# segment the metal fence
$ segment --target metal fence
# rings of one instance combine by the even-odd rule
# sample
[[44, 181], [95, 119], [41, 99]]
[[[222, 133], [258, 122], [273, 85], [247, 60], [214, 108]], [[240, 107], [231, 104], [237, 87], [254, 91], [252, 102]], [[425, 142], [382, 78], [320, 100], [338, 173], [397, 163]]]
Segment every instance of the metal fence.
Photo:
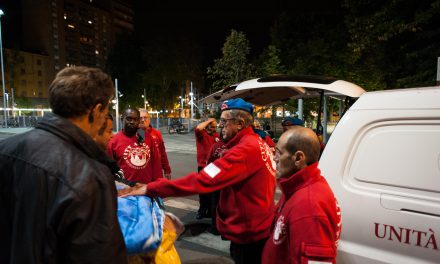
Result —
[[9, 116], [7, 119], [7, 125], [5, 126], [5, 122], [3, 116], [0, 117], [1, 122], [0, 120], [1, 127], [11, 127], [13, 128], [20, 127], [34, 127], [36, 124], [38, 120], [42, 118], [41, 116], [21, 116], [15, 115], [17, 116]]

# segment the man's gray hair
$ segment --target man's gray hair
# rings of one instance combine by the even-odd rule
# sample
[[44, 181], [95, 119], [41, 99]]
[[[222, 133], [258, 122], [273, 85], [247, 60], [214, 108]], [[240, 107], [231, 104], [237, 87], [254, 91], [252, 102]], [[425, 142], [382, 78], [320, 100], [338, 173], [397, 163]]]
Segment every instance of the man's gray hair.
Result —
[[236, 119], [237, 120], [243, 120], [244, 124], [244, 127], [248, 127], [252, 125], [253, 125], [253, 116], [249, 113], [243, 110], [235, 109], [231, 109], [233, 110], [229, 110], [232, 118]]

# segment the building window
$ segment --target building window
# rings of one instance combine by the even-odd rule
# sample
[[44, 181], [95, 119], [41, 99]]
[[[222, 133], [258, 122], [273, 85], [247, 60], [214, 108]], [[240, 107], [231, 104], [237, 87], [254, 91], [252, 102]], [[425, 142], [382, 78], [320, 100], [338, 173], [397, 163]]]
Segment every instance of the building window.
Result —
[[25, 86], [24, 87], [27, 85], [27, 81], [25, 80], [21, 80], [21, 86]]
[[40, 88], [44, 85], [42, 85], [42, 81], [38, 81], [38, 85]]
[[26, 72], [24, 68], [21, 68], [21, 74], [25, 74]]
[[38, 72], [38, 76], [42, 76], [42, 73], [40, 69]]
[[41, 60], [39, 59], [37, 59], [37, 65], [41, 66], [42, 64]]

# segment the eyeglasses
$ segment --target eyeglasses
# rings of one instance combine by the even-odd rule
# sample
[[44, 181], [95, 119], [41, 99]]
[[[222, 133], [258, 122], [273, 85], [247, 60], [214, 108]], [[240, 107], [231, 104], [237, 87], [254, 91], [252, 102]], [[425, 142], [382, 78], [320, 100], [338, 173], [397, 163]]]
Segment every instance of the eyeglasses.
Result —
[[237, 118], [232, 118], [228, 119], [220, 118], [219, 123], [219, 125], [223, 125], [227, 123], [227, 121], [234, 120]]

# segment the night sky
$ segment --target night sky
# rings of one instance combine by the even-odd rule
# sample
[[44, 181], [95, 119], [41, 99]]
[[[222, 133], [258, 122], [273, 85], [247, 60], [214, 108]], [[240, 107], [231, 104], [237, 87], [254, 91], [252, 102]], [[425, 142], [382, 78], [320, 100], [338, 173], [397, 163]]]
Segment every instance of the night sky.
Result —
[[296, 0], [248, 1], [235, 1], [225, 0], [222, 1], [136, 1], [136, 24], [137, 34], [145, 38], [157, 35], [164, 36], [172, 36], [181, 35], [197, 41], [204, 49], [206, 59], [210, 61], [221, 56], [221, 49], [227, 37], [233, 29], [244, 32], [250, 43], [251, 55], [258, 55], [270, 42], [270, 29], [281, 12], [286, 12], [293, 16], [298, 12], [305, 13], [327, 12], [339, 9], [341, 0], [318, 0], [300, 1]]
[[[135, 34], [141, 41], [158, 36], [173, 39], [177, 36], [183, 36], [198, 43], [203, 49], [206, 66], [211, 66], [214, 59], [221, 57], [221, 49], [227, 37], [233, 29], [244, 32], [250, 43], [251, 55], [257, 56], [270, 42], [270, 29], [281, 12], [285, 12], [293, 16], [300, 13], [334, 12], [340, 8], [342, 0], [309, 0], [305, 1], [293, 0], [270, 0], [265, 1], [257, 0], [241, 0], [180, 1], [158, 0], [149, 1], [141, 0], [134, 0], [135, 20]], [[19, 47], [19, 30], [21, 21], [18, 13], [19, 0], [0, 0], [0, 8], [4, 8], [8, 14], [1, 20], [9, 26], [2, 28], [4, 47]]]

